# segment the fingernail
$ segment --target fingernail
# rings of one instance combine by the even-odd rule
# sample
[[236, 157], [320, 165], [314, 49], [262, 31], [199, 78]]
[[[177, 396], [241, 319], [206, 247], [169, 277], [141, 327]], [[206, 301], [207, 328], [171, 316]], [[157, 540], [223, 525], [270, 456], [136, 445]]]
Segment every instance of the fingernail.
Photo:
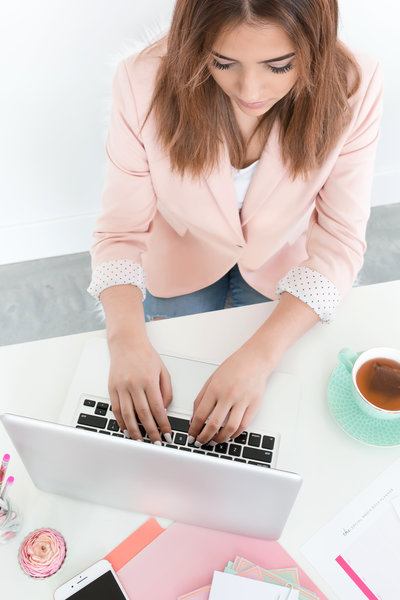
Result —
[[124, 437], [130, 439], [131, 437], [127, 429], [123, 430]]
[[133, 441], [142, 442], [144, 441], [140, 438], [136, 438], [137, 439], [133, 439], [135, 440]]
[[200, 448], [202, 444], [198, 441], [195, 441], [194, 443], [195, 447]]
[[166, 433], [164, 434], [163, 434], [165, 439], [168, 443], [172, 443], [172, 437], [170, 433]]
[[154, 442], [154, 445], [162, 446], [162, 445], [161, 441], [158, 440]]
[[188, 444], [193, 444], [195, 440], [194, 436], [190, 435], [188, 437], [187, 443], [188, 441]]
[[213, 440], [212, 440], [208, 442], [210, 446], [215, 447], [217, 444], [217, 442]]

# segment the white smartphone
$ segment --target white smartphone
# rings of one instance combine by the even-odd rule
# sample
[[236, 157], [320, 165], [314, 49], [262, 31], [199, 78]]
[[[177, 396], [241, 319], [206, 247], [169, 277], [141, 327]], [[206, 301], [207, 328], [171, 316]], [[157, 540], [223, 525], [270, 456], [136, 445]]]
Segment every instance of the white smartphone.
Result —
[[54, 594], [54, 599], [59, 600], [129, 600], [129, 598], [123, 589], [109, 561], [104, 559], [97, 562], [81, 573], [68, 581], [57, 589]]

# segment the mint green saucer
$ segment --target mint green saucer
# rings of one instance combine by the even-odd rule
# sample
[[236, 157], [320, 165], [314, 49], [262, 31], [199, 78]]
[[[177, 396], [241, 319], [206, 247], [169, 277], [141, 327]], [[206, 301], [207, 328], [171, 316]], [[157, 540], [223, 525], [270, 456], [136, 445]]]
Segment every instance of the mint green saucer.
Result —
[[341, 428], [351, 436], [356, 439], [365, 443], [377, 446], [395, 446], [400, 445], [400, 417], [395, 419], [383, 420], [369, 416], [361, 410], [353, 398], [352, 389], [352, 379], [350, 374], [340, 362], [334, 370], [330, 378], [328, 386], [328, 401], [332, 414]]

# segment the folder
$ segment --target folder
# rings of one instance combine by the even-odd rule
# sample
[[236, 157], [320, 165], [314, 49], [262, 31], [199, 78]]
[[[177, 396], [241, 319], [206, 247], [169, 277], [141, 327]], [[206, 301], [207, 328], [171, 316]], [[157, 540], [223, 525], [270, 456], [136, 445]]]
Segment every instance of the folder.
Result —
[[113, 550], [104, 558], [111, 563], [114, 570], [117, 572], [158, 536], [164, 531], [164, 530], [154, 518], [149, 519]]
[[222, 571], [233, 556], [245, 556], [250, 561], [267, 569], [279, 569], [283, 567], [297, 567], [300, 575], [301, 585], [316, 593], [320, 600], [328, 600], [278, 542], [249, 537], [222, 531], [198, 527], [176, 522], [172, 524], [166, 529], [162, 528], [155, 519], [150, 519], [106, 556], [118, 574], [118, 578], [129, 596], [136, 600], [175, 600], [179, 596], [206, 585], [211, 582], [215, 570]]

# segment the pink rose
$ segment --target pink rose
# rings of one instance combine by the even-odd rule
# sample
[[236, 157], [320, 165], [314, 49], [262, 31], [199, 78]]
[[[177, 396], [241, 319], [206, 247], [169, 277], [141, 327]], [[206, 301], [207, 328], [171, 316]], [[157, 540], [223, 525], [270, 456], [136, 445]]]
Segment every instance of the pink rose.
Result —
[[66, 552], [66, 546], [64, 538], [56, 531], [52, 529], [40, 529], [33, 532], [26, 537], [21, 545], [19, 553], [19, 561], [22, 568], [29, 576], [40, 578], [45, 578], [55, 573], [61, 566], [65, 558]]

